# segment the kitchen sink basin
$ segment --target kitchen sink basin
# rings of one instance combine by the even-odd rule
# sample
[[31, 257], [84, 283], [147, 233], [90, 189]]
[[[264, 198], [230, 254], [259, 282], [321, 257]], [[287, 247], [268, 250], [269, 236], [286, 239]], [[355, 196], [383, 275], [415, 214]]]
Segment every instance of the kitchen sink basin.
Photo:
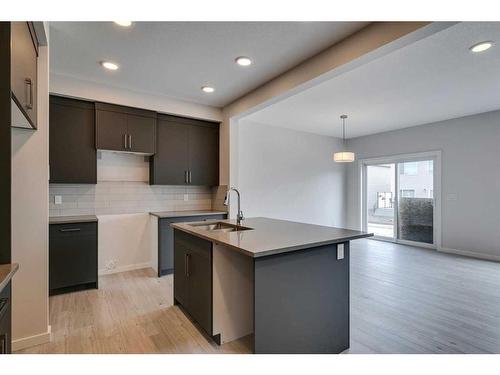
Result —
[[210, 223], [201, 223], [187, 224], [194, 227], [195, 227], [199, 229], [210, 231], [229, 232], [242, 231], [247, 230], [251, 230], [252, 228], [240, 226], [239, 225], [231, 224], [223, 222], [214, 222]]

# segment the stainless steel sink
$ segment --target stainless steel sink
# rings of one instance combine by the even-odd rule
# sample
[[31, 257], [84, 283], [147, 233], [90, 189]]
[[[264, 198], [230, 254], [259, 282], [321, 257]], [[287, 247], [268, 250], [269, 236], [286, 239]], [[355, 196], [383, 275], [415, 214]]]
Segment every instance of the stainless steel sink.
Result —
[[201, 223], [187, 224], [194, 227], [195, 227], [199, 229], [210, 231], [230, 232], [239, 231], [250, 230], [253, 228], [245, 227], [241, 226], [223, 222], [214, 222], [210, 223]]

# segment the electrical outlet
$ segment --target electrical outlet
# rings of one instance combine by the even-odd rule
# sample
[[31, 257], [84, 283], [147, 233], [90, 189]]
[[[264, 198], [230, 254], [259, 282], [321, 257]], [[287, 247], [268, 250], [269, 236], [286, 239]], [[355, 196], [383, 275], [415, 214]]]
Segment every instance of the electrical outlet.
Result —
[[58, 205], [61, 204], [62, 204], [62, 196], [60, 195], [55, 195], [54, 198], [54, 204]]
[[189, 195], [188, 194], [184, 194], [184, 201], [188, 201], [189, 199]]
[[337, 244], [337, 260], [345, 259], [344, 258], [344, 244]]
[[114, 260], [109, 260], [107, 261], [105, 266], [107, 270], [112, 270], [116, 268], [116, 261]]
[[447, 200], [450, 201], [456, 201], [458, 200], [458, 196], [457, 193], [451, 193], [447, 194]]

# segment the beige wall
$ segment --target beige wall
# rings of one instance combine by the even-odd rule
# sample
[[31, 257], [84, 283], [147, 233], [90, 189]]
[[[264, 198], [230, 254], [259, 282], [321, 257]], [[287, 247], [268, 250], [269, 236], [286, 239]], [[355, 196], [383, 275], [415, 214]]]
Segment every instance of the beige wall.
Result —
[[243, 115], [259, 109], [297, 93], [351, 69], [427, 36], [451, 25], [451, 23], [405, 22], [378, 22], [371, 24], [349, 37], [286, 72], [223, 108], [223, 121], [221, 125], [221, 140], [220, 144], [221, 160], [220, 183], [225, 185], [230, 183], [230, 122]]
[[19, 263], [20, 269], [13, 279], [13, 350], [47, 341], [49, 337], [48, 292], [48, 135], [48, 47], [40, 47], [38, 67], [38, 131], [12, 128], [12, 261]]

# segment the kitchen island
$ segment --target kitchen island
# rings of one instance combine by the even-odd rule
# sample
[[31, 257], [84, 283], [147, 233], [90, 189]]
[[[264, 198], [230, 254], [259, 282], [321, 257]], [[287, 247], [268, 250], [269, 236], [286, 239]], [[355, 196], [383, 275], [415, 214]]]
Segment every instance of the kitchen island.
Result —
[[340, 353], [349, 347], [349, 241], [373, 235], [365, 232], [265, 218], [250, 218], [243, 221], [238, 227], [232, 219], [213, 222], [183, 223], [172, 224], [174, 231], [174, 299], [202, 329], [221, 344], [253, 333], [254, 353]]

